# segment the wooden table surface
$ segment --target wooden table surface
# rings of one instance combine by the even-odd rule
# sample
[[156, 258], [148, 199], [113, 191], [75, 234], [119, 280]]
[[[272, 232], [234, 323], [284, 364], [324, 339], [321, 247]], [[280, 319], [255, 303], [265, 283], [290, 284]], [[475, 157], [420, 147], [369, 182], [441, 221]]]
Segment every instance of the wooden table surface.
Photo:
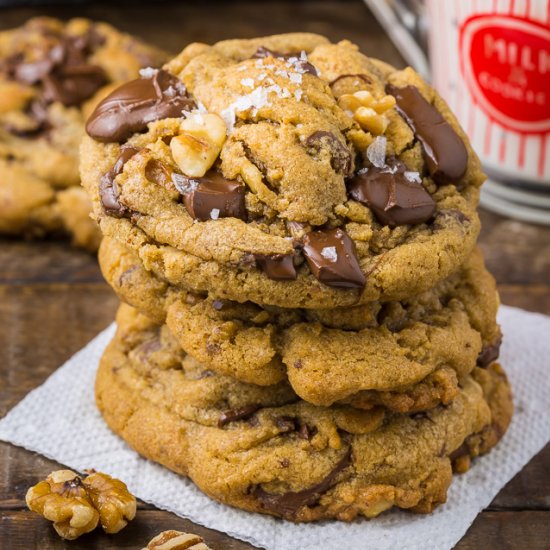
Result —
[[[114, 294], [103, 281], [94, 258], [85, 253], [68, 249], [67, 244], [51, 242], [34, 243], [0, 240], [0, 418], [31, 390], [42, 383], [53, 371], [112, 321], [118, 303]], [[21, 24], [26, 18], [41, 13], [64, 17], [79, 15], [109, 21], [175, 53], [189, 41], [209, 41], [238, 36], [242, 37], [301, 30], [324, 33], [333, 39], [348, 38], [359, 44], [363, 50], [401, 67], [404, 62], [360, 0], [341, 1], [213, 2], [150, 3], [149, 7], [127, 3], [115, 8], [114, 3], [49, 9], [0, 9], [0, 29]], [[26, 489], [60, 465], [38, 455], [0, 442], [0, 548], [23, 549], [102, 548], [139, 548], [160, 531], [171, 528], [200, 533], [214, 550], [245, 550], [252, 546], [140, 502], [137, 519], [116, 536], [105, 536], [99, 529], [75, 542], [62, 542], [48, 522], [26, 509], [24, 499]], [[548, 444], [497, 496], [488, 508], [481, 513], [456, 548], [462, 549], [550, 549], [550, 448]], [[550, 229], [510, 220], [482, 211], [483, 228], [480, 243], [490, 269], [497, 279], [503, 303], [550, 314]]]

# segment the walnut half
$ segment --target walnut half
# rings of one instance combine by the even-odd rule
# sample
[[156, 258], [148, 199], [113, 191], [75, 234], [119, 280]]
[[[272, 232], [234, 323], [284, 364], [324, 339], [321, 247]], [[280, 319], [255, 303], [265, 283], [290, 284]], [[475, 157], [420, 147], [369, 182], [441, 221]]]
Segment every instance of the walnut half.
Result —
[[167, 530], [154, 537], [143, 550], [211, 550], [204, 542], [200, 536], [173, 530]]
[[117, 533], [136, 515], [136, 501], [134, 496], [130, 494], [124, 483], [105, 474], [93, 472], [85, 478], [70, 470], [60, 470], [51, 473], [47, 478], [28, 490], [26, 496], [26, 503], [30, 510], [38, 513], [54, 523], [54, 528], [62, 538], [72, 540], [95, 529], [99, 522], [107, 533]]

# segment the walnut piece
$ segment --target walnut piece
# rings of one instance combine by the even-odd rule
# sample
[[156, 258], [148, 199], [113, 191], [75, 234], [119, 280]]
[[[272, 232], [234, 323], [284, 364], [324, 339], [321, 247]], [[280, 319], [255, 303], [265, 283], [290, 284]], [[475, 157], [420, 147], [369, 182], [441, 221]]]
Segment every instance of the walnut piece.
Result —
[[161, 533], [153, 538], [143, 550], [210, 550], [203, 540], [200, 536], [173, 530], [168, 530]]
[[171, 152], [175, 162], [187, 177], [203, 177], [212, 166], [216, 160], [226, 139], [226, 126], [224, 120], [216, 114], [198, 114], [189, 114], [180, 124], [181, 132], [170, 141]]
[[124, 483], [105, 474], [94, 472], [84, 478], [70, 470], [60, 470], [51, 473], [47, 478], [28, 490], [26, 496], [26, 503], [30, 510], [38, 513], [54, 523], [54, 528], [62, 538], [72, 540], [95, 529], [100, 522], [106, 533], [117, 533], [136, 515], [136, 501], [134, 496], [130, 494]]
[[71, 470], [61, 470], [51, 473], [45, 480], [30, 488], [26, 495], [26, 503], [30, 510], [38, 513], [53, 523], [56, 531], [62, 538], [73, 540], [84, 534], [89, 532], [97, 527], [99, 519], [99, 514], [92, 504], [79, 476]]
[[94, 507], [99, 513], [99, 517], [101, 525], [105, 532], [110, 534], [118, 532], [126, 526], [128, 522], [134, 518], [136, 514], [136, 499], [128, 490], [126, 485], [121, 481], [103, 473], [93, 472], [82, 480], [89, 497]]
[[396, 102], [394, 97], [390, 95], [386, 95], [379, 99], [377, 99], [368, 91], [361, 90], [351, 94], [345, 94], [340, 97], [338, 101], [339, 105], [344, 109], [350, 112], [363, 130], [367, 130], [374, 135], [382, 135], [385, 131], [388, 125], [388, 120], [384, 115], [385, 112], [394, 107]]

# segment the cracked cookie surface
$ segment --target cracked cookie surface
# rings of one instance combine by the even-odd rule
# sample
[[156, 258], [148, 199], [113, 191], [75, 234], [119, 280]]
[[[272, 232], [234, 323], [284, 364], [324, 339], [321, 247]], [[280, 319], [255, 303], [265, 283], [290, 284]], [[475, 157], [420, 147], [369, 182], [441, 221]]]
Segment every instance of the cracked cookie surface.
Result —
[[423, 294], [400, 302], [372, 303], [352, 308], [325, 310], [292, 310], [212, 299], [178, 289], [145, 269], [136, 255], [113, 240], [106, 238], [100, 247], [99, 260], [105, 278], [122, 299], [159, 323], [166, 323], [184, 350], [211, 370], [247, 382], [266, 386], [288, 379], [294, 390], [305, 401], [322, 406], [344, 401], [356, 407], [369, 408], [379, 405], [401, 412], [425, 410], [442, 403], [449, 403], [459, 391], [459, 382], [478, 364], [487, 365], [498, 357], [500, 332], [495, 320], [498, 300], [494, 279], [485, 269], [480, 252], [476, 251], [458, 272]]
[[[331, 44], [322, 36], [306, 34], [290, 34], [247, 40], [224, 41], [212, 46], [193, 43], [159, 72], [117, 91], [92, 113], [82, 148], [82, 178], [103, 233], [119, 240], [138, 254], [145, 266], [171, 283], [224, 299], [293, 308], [338, 307], [379, 300], [397, 300], [423, 292], [456, 271], [471, 253], [480, 228], [476, 210], [483, 173], [465, 135], [441, 98], [411, 68], [400, 71], [360, 53], [351, 42]], [[224, 124], [227, 136], [221, 137], [213, 128]], [[132, 117], [123, 115], [129, 107]]]
[[41, 236], [45, 234], [69, 233], [77, 246], [95, 250], [99, 243], [99, 231], [90, 217], [91, 201], [79, 186], [79, 144], [84, 134], [84, 121], [97, 102], [121, 82], [136, 77], [141, 67], [162, 64], [166, 58], [164, 54], [132, 37], [119, 32], [109, 25], [81, 19], [72, 19], [65, 23], [52, 18], [41, 17], [31, 19], [21, 27], [0, 32], [0, 232], [14, 235]]
[[318, 408], [296, 399], [286, 384], [266, 388], [240, 383], [227, 377], [215, 375], [187, 356], [167, 337], [166, 328], [159, 328], [127, 306], [122, 306], [118, 315], [118, 332], [103, 355], [96, 383], [97, 404], [109, 426], [142, 455], [192, 479], [207, 495], [232, 506], [282, 517], [294, 521], [311, 521], [329, 518], [349, 521], [360, 515], [373, 517], [394, 506], [426, 513], [445, 501], [453, 470], [465, 471], [470, 465], [471, 458], [488, 451], [506, 431], [512, 412], [511, 396], [504, 372], [496, 362], [486, 369], [477, 368], [464, 381], [458, 395], [449, 405], [416, 415], [395, 414], [379, 409], [361, 411], [343, 406]]

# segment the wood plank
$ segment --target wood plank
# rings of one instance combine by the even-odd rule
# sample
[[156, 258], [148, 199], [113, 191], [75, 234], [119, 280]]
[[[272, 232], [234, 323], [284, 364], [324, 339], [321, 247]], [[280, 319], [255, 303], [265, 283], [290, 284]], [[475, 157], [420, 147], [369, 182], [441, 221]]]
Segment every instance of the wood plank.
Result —
[[76, 541], [63, 541], [54, 530], [50, 522], [36, 514], [25, 510], [19, 511], [0, 511], [0, 541], [10, 541], [10, 548], [19, 549], [39, 548], [41, 550], [61, 550], [77, 548], [91, 550], [116, 550], [128, 548], [134, 550], [141, 548], [151, 539], [160, 532], [171, 529], [198, 534], [204, 538], [206, 543], [214, 550], [252, 550], [256, 547], [242, 541], [230, 538], [223, 533], [202, 527], [168, 512], [153, 510], [139, 510], [135, 519], [117, 535], [105, 535], [100, 528], [81, 537]]
[[550, 285], [497, 284], [502, 303], [508, 305], [518, 307], [530, 311], [550, 314]]
[[49, 374], [81, 348], [112, 321], [118, 302], [113, 292], [105, 283], [77, 284], [56, 283], [27, 286], [0, 286], [0, 348], [3, 352], [0, 367], [0, 417], [12, 407], [29, 391], [43, 382]]
[[522, 511], [495, 512], [489, 511], [480, 513], [461, 541], [455, 546], [455, 550], [479, 550], [491, 548], [502, 550], [547, 550], [550, 546], [550, 512]]
[[18, 284], [61, 281], [68, 283], [101, 282], [103, 279], [95, 256], [86, 252], [70, 248], [68, 242], [58, 241], [46, 241], [28, 242], [5, 239], [0, 239], [0, 284]]
[[[122, 531], [115, 535], [108, 536], [97, 530], [80, 538], [77, 543], [66, 542], [61, 540], [48, 522], [36, 514], [26, 511], [12, 511], [0, 512], [0, 540], [9, 540], [13, 548], [39, 548], [43, 550], [53, 550], [75, 548], [110, 550], [125, 548], [137, 549], [158, 533], [167, 529], [174, 529], [200, 534], [214, 550], [249, 550], [257, 548], [244, 542], [229, 538], [224, 534], [197, 525], [164, 511], [144, 510], [138, 512], [138, 516]], [[455, 550], [478, 550], [484, 548], [541, 550], [548, 549], [548, 541], [550, 537], [550, 513], [537, 511], [509, 512], [499, 512], [487, 511], [480, 514], [461, 541], [455, 546]]]
[[550, 285], [550, 227], [529, 224], [505, 218], [499, 215], [491, 213], [485, 210], [481, 210], [482, 229], [479, 241], [479, 245], [485, 256], [488, 268], [492, 272], [499, 283], [508, 284], [541, 285]]
[[40, 13], [63, 18], [79, 16], [110, 22], [120, 29], [134, 34], [177, 54], [187, 43], [195, 41], [212, 42], [228, 38], [246, 37], [296, 31], [321, 33], [336, 41], [346, 39], [354, 41], [366, 52], [398, 66], [405, 66], [402, 58], [363, 2], [359, 0], [353, 0], [342, 3], [336, 0], [320, 2], [313, 0], [298, 2], [286, 2], [269, 0], [260, 2], [220, 2], [207, 5], [201, 2], [163, 3], [161, 11], [154, 2], [131, 5], [131, 14], [128, 6], [115, 6], [111, 3], [98, 3], [36, 8], [15, 8], [2, 12], [0, 28], [10, 28], [21, 24], [28, 18]]

